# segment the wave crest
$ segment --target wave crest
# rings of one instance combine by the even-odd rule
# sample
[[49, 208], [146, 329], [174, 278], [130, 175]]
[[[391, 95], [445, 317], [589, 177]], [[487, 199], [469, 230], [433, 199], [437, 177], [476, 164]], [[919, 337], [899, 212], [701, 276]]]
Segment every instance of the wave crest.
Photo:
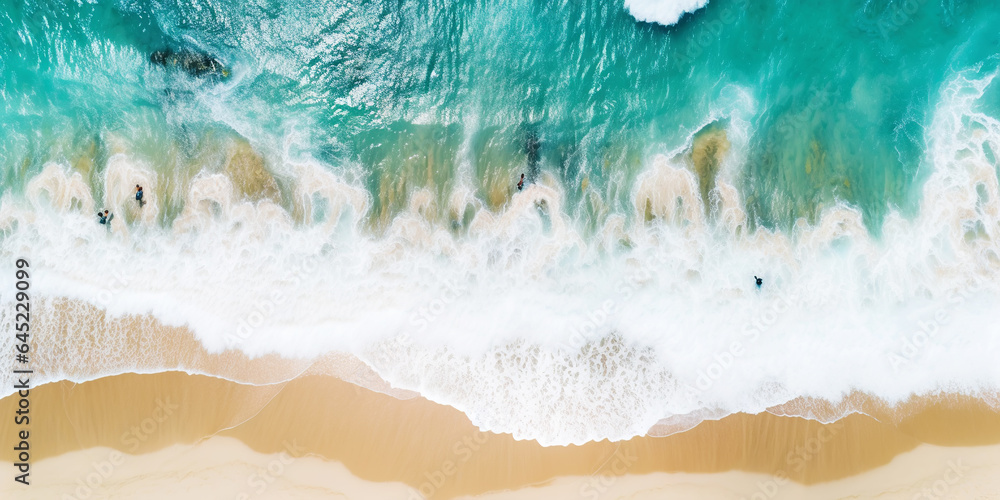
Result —
[[625, 0], [624, 5], [627, 11], [635, 18], [640, 21], [660, 24], [666, 26], [670, 26], [676, 24], [684, 14], [694, 12], [702, 8], [708, 4], [709, 0]]

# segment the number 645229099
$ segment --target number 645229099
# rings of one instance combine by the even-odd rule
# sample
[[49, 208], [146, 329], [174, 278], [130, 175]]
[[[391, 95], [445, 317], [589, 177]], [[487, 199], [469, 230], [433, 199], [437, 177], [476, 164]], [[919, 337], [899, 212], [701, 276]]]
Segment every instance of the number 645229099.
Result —
[[27, 339], [30, 326], [30, 305], [29, 296], [27, 292], [30, 287], [28, 267], [30, 267], [29, 263], [24, 259], [19, 259], [14, 263], [18, 269], [15, 273], [15, 277], [17, 281], [15, 285], [18, 291], [15, 296], [16, 300], [15, 308], [16, 316], [15, 320], [16, 324], [15, 329], [19, 332], [16, 336], [23, 344], [16, 346], [19, 352], [22, 348], [27, 351]]

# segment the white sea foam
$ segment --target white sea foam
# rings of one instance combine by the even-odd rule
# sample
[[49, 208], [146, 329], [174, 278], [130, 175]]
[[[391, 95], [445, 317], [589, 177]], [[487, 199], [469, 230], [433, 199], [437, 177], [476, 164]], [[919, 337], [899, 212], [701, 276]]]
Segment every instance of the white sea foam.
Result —
[[676, 24], [684, 14], [697, 11], [707, 5], [709, 0], [625, 0], [624, 5], [628, 12], [639, 21], [656, 23], [666, 26]]
[[[32, 294], [86, 301], [115, 315], [150, 313], [167, 325], [187, 325], [210, 352], [238, 349], [252, 357], [273, 353], [306, 361], [333, 351], [354, 353], [392, 385], [459, 408], [482, 428], [552, 444], [628, 438], [658, 425], [656, 433], [671, 432], [735, 412], [758, 412], [802, 396], [837, 401], [856, 390], [894, 401], [941, 390], [974, 393], [1000, 388], [998, 305], [1000, 206], [997, 175], [985, 148], [1000, 152], [1000, 121], [976, 111], [976, 101], [995, 76], [958, 76], [945, 87], [927, 134], [927, 176], [917, 217], [889, 214], [879, 240], [870, 237], [858, 210], [842, 204], [825, 209], [816, 224], [797, 223], [792, 231], [750, 230], [735, 181], [739, 169], [725, 168], [718, 182], [719, 216], [706, 218], [696, 180], [681, 160], [657, 156], [635, 183], [633, 213], [613, 216], [592, 236], [584, 237], [568, 215], [558, 181], [544, 177], [518, 194], [502, 210], [490, 211], [465, 188], [453, 192], [445, 210], [476, 213], [466, 227], [444, 227], [432, 215], [441, 211], [430, 192], [412, 193], [409, 206], [376, 237], [359, 227], [371, 204], [365, 190], [348, 184], [314, 161], [288, 161], [281, 168], [295, 177], [290, 211], [267, 199], [254, 203], [238, 198], [229, 177], [216, 173], [199, 174], [185, 189], [183, 210], [169, 229], [154, 224], [163, 206], [150, 188], [147, 206], [138, 210], [128, 196], [137, 180], [156, 187], [164, 179], [124, 154], [111, 157], [102, 182], [106, 199], [96, 204], [80, 175], [64, 165], [50, 164], [29, 183], [23, 198], [4, 196], [0, 209], [3, 273], [9, 277], [14, 256], [30, 258], [33, 271]], [[93, 207], [107, 204], [124, 215], [109, 233], [94, 221]], [[93, 368], [93, 376], [131, 371], [127, 355]], [[122, 343], [114, 331], [93, 331], [95, 345]], [[10, 322], [10, 293], [4, 293], [3, 322]], [[756, 291], [750, 276], [764, 276], [764, 289]], [[643, 223], [647, 208], [655, 220]], [[0, 348], [9, 352], [9, 335]]]

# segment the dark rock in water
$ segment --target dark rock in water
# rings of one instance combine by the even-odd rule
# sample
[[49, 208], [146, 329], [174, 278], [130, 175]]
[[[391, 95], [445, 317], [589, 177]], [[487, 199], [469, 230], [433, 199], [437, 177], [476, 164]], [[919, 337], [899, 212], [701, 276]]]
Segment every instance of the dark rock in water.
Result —
[[528, 167], [528, 173], [529, 181], [534, 182], [538, 174], [538, 164], [540, 157], [539, 153], [540, 145], [540, 141], [537, 133], [533, 131], [529, 131], [526, 135], [524, 143], [524, 150], [527, 155]]
[[228, 77], [230, 72], [219, 60], [208, 54], [193, 51], [188, 49], [184, 49], [176, 52], [170, 49], [164, 49], [153, 52], [150, 56], [150, 62], [154, 64], [168, 68], [178, 68], [195, 77]]
[[531, 132], [526, 133], [525, 144], [525, 151], [527, 154], [529, 163], [537, 163], [539, 158], [539, 152], [540, 142], [537, 133]]

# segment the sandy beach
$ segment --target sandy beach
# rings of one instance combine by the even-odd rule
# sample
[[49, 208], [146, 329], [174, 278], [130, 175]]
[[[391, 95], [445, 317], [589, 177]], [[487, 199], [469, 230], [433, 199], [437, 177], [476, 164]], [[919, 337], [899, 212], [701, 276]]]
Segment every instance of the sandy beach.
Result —
[[[457, 498], [465, 496], [508, 498], [579, 497], [650, 498], [658, 492], [692, 492], [706, 498], [772, 498], [771, 489], [785, 498], [842, 498], [852, 492], [874, 498], [881, 494], [914, 491], [943, 478], [950, 490], [988, 495], [1000, 464], [1000, 415], [972, 399], [956, 398], [921, 402], [926, 408], [895, 425], [864, 415], [853, 415], [828, 425], [797, 417], [740, 414], [703, 423], [690, 431], [660, 438], [639, 437], [624, 442], [548, 447], [476, 429], [462, 413], [419, 397], [401, 400], [326, 376], [304, 376], [285, 383], [261, 386], [243, 385], [211, 377], [171, 372], [118, 375], [80, 384], [59, 381], [32, 390], [34, 483], [28, 490], [34, 499], [73, 493], [94, 469], [99, 475], [103, 456], [116, 472], [93, 486], [94, 498], [154, 498], [171, 490], [168, 478], [186, 478], [176, 488], [196, 480], [198, 472], [221, 470], [235, 481], [211, 481], [221, 496], [237, 498], [241, 489], [254, 489], [253, 470], [288, 469], [287, 475], [264, 497], [277, 498], [324, 496], [310, 488], [339, 491], [351, 498]], [[963, 459], [961, 490], [945, 476], [951, 462]], [[1, 412], [11, 412], [16, 401], [10, 397], [0, 401]], [[13, 462], [12, 450], [4, 450], [4, 461]], [[0, 432], [13, 432], [6, 421]]]

